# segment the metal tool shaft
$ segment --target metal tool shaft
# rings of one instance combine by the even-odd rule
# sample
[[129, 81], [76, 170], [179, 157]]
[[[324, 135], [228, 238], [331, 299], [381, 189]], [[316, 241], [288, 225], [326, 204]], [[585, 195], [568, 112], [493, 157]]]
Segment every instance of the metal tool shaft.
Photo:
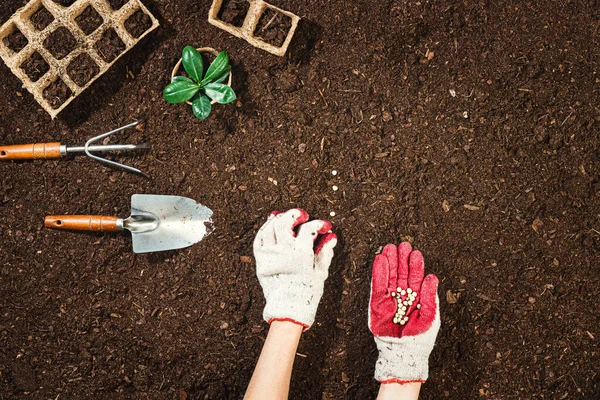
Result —
[[[91, 152], [106, 152], [117, 151], [130, 150], [145, 149], [150, 147], [147, 143], [142, 143], [140, 144], [125, 144], [103, 145], [98, 145], [88, 146], [88, 150]], [[85, 146], [71, 146], [62, 145], [61, 148], [61, 154], [65, 155], [77, 153], [85, 153]], [[63, 152], [63, 146], [65, 147]]]

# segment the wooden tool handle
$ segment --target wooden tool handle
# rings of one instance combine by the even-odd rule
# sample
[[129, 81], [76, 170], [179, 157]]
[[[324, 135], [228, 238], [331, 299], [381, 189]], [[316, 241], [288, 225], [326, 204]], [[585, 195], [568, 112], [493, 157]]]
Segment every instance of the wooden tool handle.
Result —
[[21, 160], [44, 159], [55, 159], [61, 157], [60, 148], [60, 142], [51, 142], [49, 143], [39, 143], [4, 146], [0, 146], [0, 160]]
[[119, 218], [115, 216], [85, 215], [60, 215], [58, 216], [46, 216], [44, 222], [44, 223], [47, 228], [71, 230], [105, 232], [114, 232], [120, 230], [117, 222]]

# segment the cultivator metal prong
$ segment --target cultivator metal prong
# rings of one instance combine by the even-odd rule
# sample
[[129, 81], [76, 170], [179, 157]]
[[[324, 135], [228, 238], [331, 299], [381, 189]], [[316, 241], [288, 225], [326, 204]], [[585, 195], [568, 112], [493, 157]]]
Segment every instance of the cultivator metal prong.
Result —
[[[100, 162], [104, 163], [139, 174], [147, 178], [151, 177], [138, 169], [121, 163], [103, 158], [92, 154], [92, 151], [97, 152], [101, 152], [125, 150], [148, 148], [150, 146], [146, 143], [127, 145], [103, 145], [89, 146], [93, 143], [109, 136], [113, 134], [135, 126], [139, 124], [139, 120], [135, 122], [124, 126], [103, 134], [99, 135], [88, 140], [84, 145], [83, 150], [87, 156]], [[75, 150], [67, 148], [67, 152]]]

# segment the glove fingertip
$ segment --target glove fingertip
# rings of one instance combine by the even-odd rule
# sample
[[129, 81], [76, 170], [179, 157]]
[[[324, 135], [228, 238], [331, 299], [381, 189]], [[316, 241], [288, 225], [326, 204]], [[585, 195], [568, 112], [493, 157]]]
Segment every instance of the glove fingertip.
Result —
[[332, 224], [330, 221], [324, 220], [323, 223], [322, 227], [316, 232], [319, 234], [325, 234], [329, 232], [332, 228]]
[[325, 235], [320, 239], [319, 240], [315, 249], [315, 254], [318, 255], [327, 245], [327, 248], [333, 250], [333, 249], [337, 244], [337, 235], [334, 233], [329, 233]]
[[434, 274], [429, 274], [424, 278], [423, 285], [423, 289], [424, 291], [427, 287], [427, 291], [431, 294], [437, 294], [438, 284], [439, 286], [439, 281], [438, 277]]

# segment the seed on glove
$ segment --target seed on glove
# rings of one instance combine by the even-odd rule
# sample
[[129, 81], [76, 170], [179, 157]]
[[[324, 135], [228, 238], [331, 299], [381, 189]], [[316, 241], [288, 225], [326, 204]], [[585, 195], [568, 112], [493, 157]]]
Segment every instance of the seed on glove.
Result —
[[[397, 324], [404, 325], [408, 322], [409, 318], [407, 315], [408, 309], [411, 306], [416, 302], [417, 293], [410, 288], [408, 288], [405, 290], [400, 287], [396, 287], [396, 292], [391, 292], [391, 296], [396, 299], [397, 306], [397, 310], [393, 318], [393, 322]], [[420, 309], [420, 303], [416, 307]]]
[[422, 308], [421, 307], [421, 305], [419, 302], [416, 307], [418, 309]]
[[[401, 287], [397, 287], [395, 292], [391, 292], [390, 295], [396, 299], [396, 304], [397, 308], [392, 321], [396, 324], [405, 325], [408, 321], [408, 316], [406, 315], [408, 312], [408, 308], [414, 304], [417, 299], [417, 293], [410, 288], [402, 289]], [[417, 304], [417, 308], [421, 308], [421, 304]]]

